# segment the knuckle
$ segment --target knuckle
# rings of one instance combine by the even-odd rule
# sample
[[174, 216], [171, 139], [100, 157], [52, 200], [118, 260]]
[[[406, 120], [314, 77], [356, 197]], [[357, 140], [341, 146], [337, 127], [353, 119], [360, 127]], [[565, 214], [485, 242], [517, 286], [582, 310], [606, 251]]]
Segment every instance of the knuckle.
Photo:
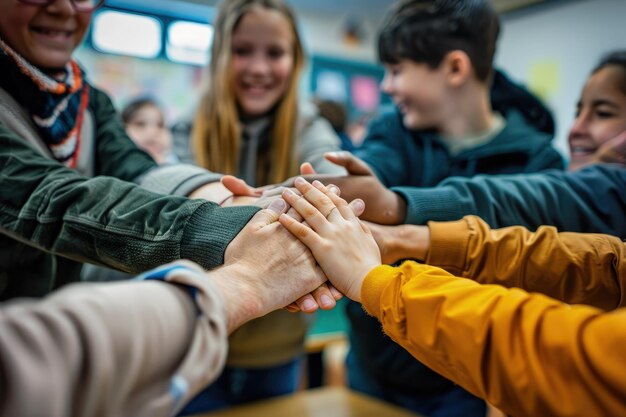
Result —
[[295, 233], [296, 237], [301, 238], [305, 238], [309, 236], [310, 231], [311, 230], [304, 226], [302, 226], [297, 229]]
[[305, 217], [309, 217], [314, 215], [319, 212], [318, 211], [315, 207], [309, 205], [305, 205], [307, 206], [304, 206], [301, 212]]

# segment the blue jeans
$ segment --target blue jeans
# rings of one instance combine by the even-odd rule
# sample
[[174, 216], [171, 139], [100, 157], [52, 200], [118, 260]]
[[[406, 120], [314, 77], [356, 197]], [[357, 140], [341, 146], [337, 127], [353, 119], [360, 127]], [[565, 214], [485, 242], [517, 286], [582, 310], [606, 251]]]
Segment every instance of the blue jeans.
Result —
[[248, 368], [226, 367], [216, 381], [202, 391], [186, 405], [179, 415], [196, 414], [221, 409], [231, 406], [295, 392], [300, 380], [302, 364], [302, 360], [299, 358], [285, 364], [267, 368]]
[[363, 369], [353, 355], [348, 354], [347, 361], [347, 369], [348, 383], [351, 389], [383, 400], [392, 403], [428, 417], [485, 417], [487, 410], [486, 403], [481, 399], [469, 393], [457, 385], [446, 391], [434, 393], [403, 393], [383, 385]]

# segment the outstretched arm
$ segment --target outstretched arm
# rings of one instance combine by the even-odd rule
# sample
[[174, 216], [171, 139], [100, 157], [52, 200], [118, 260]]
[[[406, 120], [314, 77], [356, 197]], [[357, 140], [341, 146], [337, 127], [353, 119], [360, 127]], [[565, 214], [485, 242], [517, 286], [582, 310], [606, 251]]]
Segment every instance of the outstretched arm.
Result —
[[[206, 273], [196, 264], [181, 262], [163, 266], [142, 276], [145, 281], [98, 284], [74, 284], [40, 302], [19, 301], [3, 306], [0, 314], [0, 415], [41, 416], [165, 416], [174, 415], [187, 400], [213, 380], [223, 367], [227, 350], [227, 335], [242, 324], [282, 307], [318, 287], [326, 278], [314, 261], [308, 249], [276, 222], [281, 209], [260, 211], [234, 240], [226, 266]], [[165, 284], [147, 279], [170, 282]]]
[[382, 253], [384, 262], [391, 264], [403, 259], [418, 259], [430, 265], [438, 266], [455, 275], [472, 279], [480, 283], [522, 288], [531, 292], [539, 292], [571, 304], [582, 303], [608, 310], [623, 306], [626, 301], [626, 249], [621, 239], [608, 235], [569, 233], [559, 233], [555, 227], [543, 226], [533, 233], [521, 226], [516, 226], [493, 230], [482, 220], [475, 216], [467, 216], [457, 222], [429, 222], [428, 226], [416, 226], [412, 225], [392, 226], [369, 225]]
[[380, 320], [386, 333], [424, 364], [511, 415], [553, 415], [557, 416], [620, 415], [626, 413], [626, 375], [620, 370], [626, 358], [625, 350], [616, 348], [626, 342], [626, 330], [623, 325], [626, 315], [624, 308], [608, 314], [591, 307], [564, 304], [539, 294], [531, 294], [519, 289], [508, 289], [493, 285], [480, 285], [473, 281], [454, 277], [438, 268], [407, 262], [398, 268], [384, 266], [373, 270], [365, 280], [362, 290], [363, 306]]
[[443, 221], [458, 220], [467, 215], [473, 214], [479, 216], [492, 227], [519, 225], [534, 229], [542, 225], [552, 225], [563, 231], [610, 234], [626, 239], [626, 217], [622, 215], [626, 209], [626, 168], [599, 164], [573, 172], [553, 170], [544, 173], [490, 176], [481, 175], [469, 178], [455, 177], [446, 180], [436, 187], [429, 188], [396, 187], [392, 189], [404, 197], [407, 203], [407, 215], [404, 223], [425, 224], [429, 221]]
[[284, 216], [279, 221], [309, 247], [333, 284], [353, 300], [361, 300], [365, 308], [380, 320], [386, 333], [424, 364], [512, 415], [620, 415], [626, 413], [626, 377], [621, 369], [626, 357], [624, 350], [616, 348], [626, 342], [626, 330], [623, 325], [626, 315], [626, 310], [621, 309], [609, 314], [588, 306], [571, 306], [538, 294], [531, 294], [519, 289], [508, 289], [495, 285], [482, 285], [470, 280], [455, 277], [439, 268], [407, 261], [400, 267], [376, 266], [363, 276], [364, 271], [380, 262], [371, 247], [372, 236], [343, 210], [345, 203], [334, 197], [319, 183], [311, 185], [300, 179], [296, 184], [303, 197], [287, 192], [283, 195], [311, 226], [307, 228]]
[[[98, 284], [73, 284], [41, 301], [20, 300], [3, 305], [0, 311], [0, 415], [11, 416], [89, 417], [106, 415], [127, 416], [151, 415], [156, 416], [169, 416], [218, 375], [225, 361], [227, 350], [227, 333], [225, 311], [221, 295], [198, 266], [170, 265], [167, 280], [174, 285], [151, 281]], [[194, 289], [196, 302], [185, 287]]]

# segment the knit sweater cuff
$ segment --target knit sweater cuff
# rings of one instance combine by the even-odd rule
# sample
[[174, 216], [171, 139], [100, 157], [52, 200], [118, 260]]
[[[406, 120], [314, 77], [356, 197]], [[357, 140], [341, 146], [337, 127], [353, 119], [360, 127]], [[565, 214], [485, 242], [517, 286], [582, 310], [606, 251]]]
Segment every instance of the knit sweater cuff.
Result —
[[380, 301], [382, 294], [385, 289], [398, 275], [400, 273], [398, 269], [387, 265], [381, 265], [371, 270], [365, 278], [361, 290], [361, 304], [368, 314], [380, 319]]
[[211, 269], [224, 263], [224, 252], [229, 244], [260, 208], [252, 206], [241, 206], [222, 208], [213, 203], [208, 202], [201, 205], [190, 217], [184, 230], [181, 246], [181, 258], [195, 261], [206, 269]]
[[440, 221], [456, 220], [462, 218], [465, 213], [463, 208], [453, 190], [444, 187], [428, 188], [402, 187], [394, 187], [390, 189], [402, 196], [407, 201], [407, 212], [404, 224], [411, 224], [422, 225], [431, 220]]
[[426, 262], [427, 264], [440, 267], [452, 274], [458, 276], [462, 276], [466, 263], [468, 247], [472, 233], [468, 218], [466, 217], [461, 220], [452, 222], [429, 222], [428, 225], [430, 232], [430, 246]]

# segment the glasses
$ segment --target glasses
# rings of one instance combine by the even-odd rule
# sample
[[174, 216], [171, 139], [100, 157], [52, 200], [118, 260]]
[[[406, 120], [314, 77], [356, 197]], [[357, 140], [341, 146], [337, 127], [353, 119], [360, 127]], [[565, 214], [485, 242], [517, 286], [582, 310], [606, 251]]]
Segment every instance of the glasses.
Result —
[[[79, 12], [91, 12], [103, 5], [105, 0], [70, 0], [71, 3], [74, 9]], [[21, 3], [37, 6], [47, 6], [55, 2], [57, 0], [17, 0]]]

